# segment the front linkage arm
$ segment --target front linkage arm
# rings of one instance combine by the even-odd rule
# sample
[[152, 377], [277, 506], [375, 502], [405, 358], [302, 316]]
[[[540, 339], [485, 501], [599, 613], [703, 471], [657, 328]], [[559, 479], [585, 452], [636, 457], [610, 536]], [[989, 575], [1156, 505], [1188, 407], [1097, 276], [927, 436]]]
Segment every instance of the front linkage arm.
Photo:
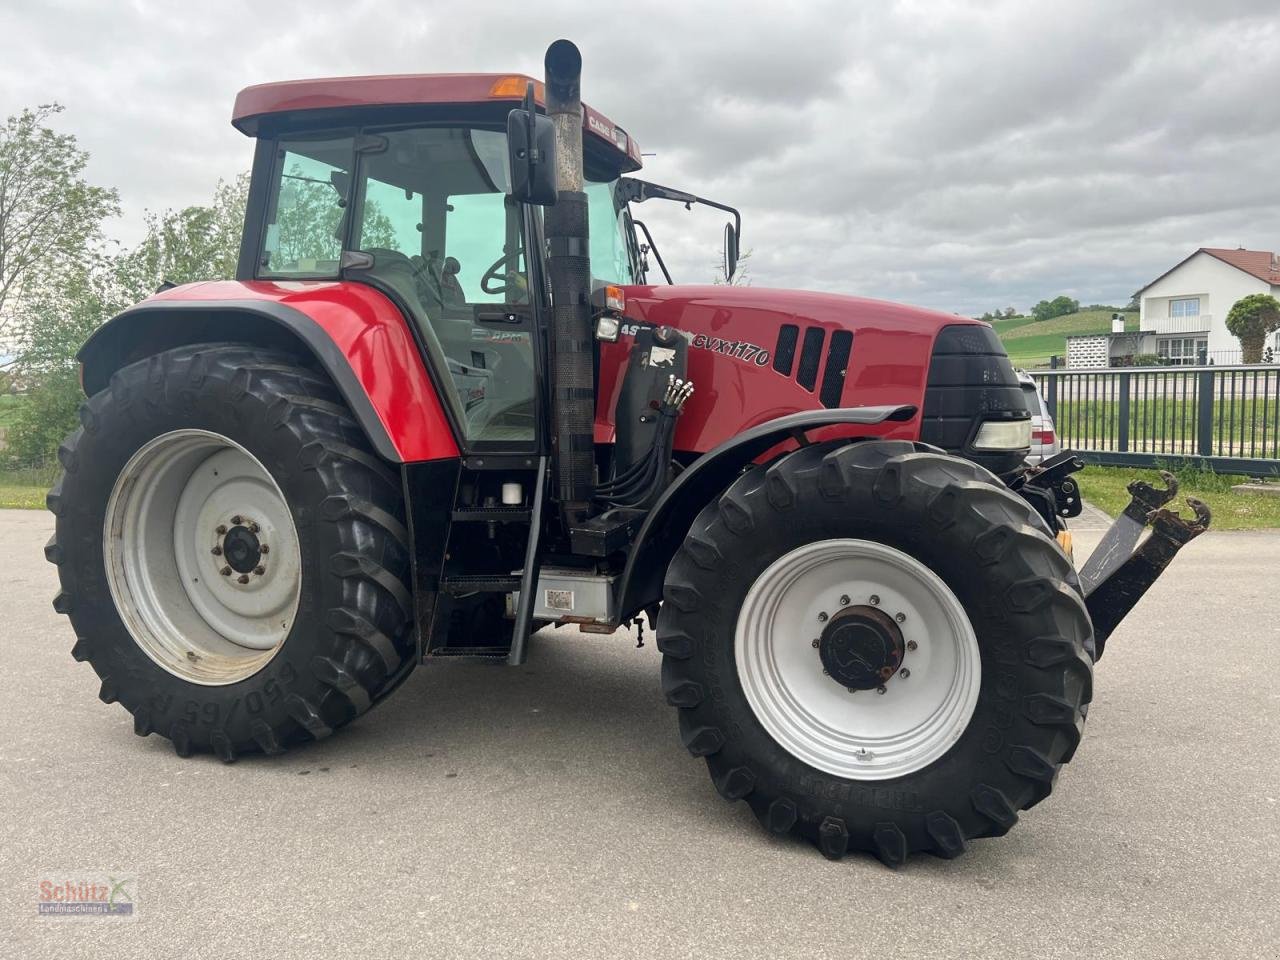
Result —
[[1081, 586], [1087, 594], [1092, 591], [1130, 556], [1153, 512], [1162, 508], [1174, 498], [1178, 491], [1177, 478], [1165, 471], [1160, 471], [1160, 475], [1165, 484], [1165, 489], [1160, 489], [1138, 479], [1128, 485], [1131, 501], [1112, 525], [1079, 572]]
[[[1162, 508], [1146, 512], [1142, 522], [1151, 526], [1151, 535], [1123, 560], [1116, 560], [1116, 552], [1122, 548], [1124, 541], [1135, 542], [1143, 524], [1137, 525], [1130, 538], [1129, 529], [1135, 522], [1130, 510], [1152, 493], [1162, 497], [1167, 491], [1156, 491], [1148, 485], [1136, 482], [1129, 487], [1135, 498], [1109, 531], [1094, 556], [1110, 542], [1107, 554], [1101, 557], [1093, 584], [1086, 586], [1085, 600], [1093, 625], [1095, 637], [1095, 661], [1101, 658], [1107, 640], [1115, 628], [1138, 602], [1181, 548], [1209, 527], [1212, 518], [1208, 506], [1195, 498], [1186, 498], [1196, 515], [1194, 520], [1183, 519], [1175, 511]], [[1161, 502], [1167, 502], [1177, 485], [1170, 483], [1171, 489]]]
[[[1164, 508], [1178, 493], [1176, 477], [1162, 470], [1163, 489], [1137, 479], [1128, 485], [1131, 501], [1117, 518], [1078, 573], [1095, 632], [1094, 661], [1101, 657], [1107, 639], [1169, 564], [1179, 549], [1209, 527], [1211, 520], [1210, 508], [1198, 499], [1186, 499], [1195, 513], [1195, 520], [1183, 520], [1175, 511]], [[1059, 529], [1059, 518], [1078, 516], [1082, 508], [1079, 488], [1071, 474], [1085, 466], [1083, 460], [1073, 451], [1065, 451], [1024, 472], [1009, 482], [1010, 489], [1022, 495], [1040, 514], [1051, 529]], [[1139, 545], [1139, 540], [1145, 527], [1151, 526], [1151, 535]]]

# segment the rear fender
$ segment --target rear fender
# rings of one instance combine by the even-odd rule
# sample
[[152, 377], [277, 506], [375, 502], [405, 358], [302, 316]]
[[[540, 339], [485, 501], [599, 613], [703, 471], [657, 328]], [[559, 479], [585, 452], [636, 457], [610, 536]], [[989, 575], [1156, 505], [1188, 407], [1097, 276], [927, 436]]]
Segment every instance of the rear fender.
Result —
[[821, 428], [846, 425], [872, 425], [887, 422], [903, 423], [914, 419], [918, 408], [910, 405], [810, 410], [771, 420], [745, 431], [705, 453], [676, 478], [647, 515], [630, 552], [618, 588], [619, 606], [624, 622], [661, 600], [665, 571], [700, 511], [728, 487], [742, 469], [787, 440], [803, 441], [807, 432]]
[[128, 309], [97, 330], [79, 351], [85, 392], [91, 396], [106, 387], [115, 371], [137, 360], [185, 344], [208, 342], [240, 342], [280, 349], [312, 361], [329, 375], [379, 455], [394, 464], [458, 457], [457, 443], [436, 391], [422, 363], [418, 349], [402, 318], [383, 311], [360, 313], [358, 301], [351, 305], [360, 315], [347, 317], [339, 324], [328, 314], [316, 319], [294, 306], [268, 299], [180, 299], [161, 296]]

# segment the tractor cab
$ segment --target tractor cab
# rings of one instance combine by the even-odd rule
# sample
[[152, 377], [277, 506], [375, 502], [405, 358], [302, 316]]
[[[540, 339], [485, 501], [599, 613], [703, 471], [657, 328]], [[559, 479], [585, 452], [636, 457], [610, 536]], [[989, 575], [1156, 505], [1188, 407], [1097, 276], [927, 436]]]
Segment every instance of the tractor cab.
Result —
[[[448, 75], [274, 84], [246, 89], [236, 103], [235, 125], [258, 138], [249, 211], [238, 272], [241, 280], [281, 283], [350, 279], [378, 288], [407, 316], [427, 363], [446, 387], [442, 399], [453, 427], [469, 449], [529, 452], [543, 444], [537, 401], [539, 358], [534, 326], [548, 308], [541, 208], [512, 198], [506, 125], [512, 102], [525, 94], [531, 78], [503, 75]], [[625, 133], [587, 107], [585, 169], [591, 224], [591, 263], [600, 283], [634, 283], [643, 276], [618, 177], [639, 167], [638, 149]], [[341, 83], [343, 106], [316, 109], [311, 104], [336, 100], [325, 96], [325, 86]]]

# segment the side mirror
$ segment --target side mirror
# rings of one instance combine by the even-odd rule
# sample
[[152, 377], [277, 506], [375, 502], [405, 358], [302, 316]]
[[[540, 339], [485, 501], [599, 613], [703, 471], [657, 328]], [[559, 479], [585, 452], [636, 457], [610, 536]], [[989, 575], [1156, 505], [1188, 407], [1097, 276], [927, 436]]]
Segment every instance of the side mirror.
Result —
[[533, 112], [531, 103], [526, 108], [513, 110], [508, 114], [507, 131], [511, 183], [510, 196], [517, 201], [545, 206], [555, 204], [557, 199], [555, 136], [554, 125], [550, 118]]
[[728, 222], [725, 226], [723, 260], [723, 267], [726, 282], [730, 282], [735, 274], [739, 257], [738, 236], [733, 224]]

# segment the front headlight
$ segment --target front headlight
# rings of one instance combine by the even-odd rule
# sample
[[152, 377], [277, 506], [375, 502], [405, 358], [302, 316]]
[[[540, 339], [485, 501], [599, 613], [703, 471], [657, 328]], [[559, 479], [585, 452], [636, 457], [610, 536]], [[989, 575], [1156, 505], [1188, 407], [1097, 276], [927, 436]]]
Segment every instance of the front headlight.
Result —
[[1008, 421], [987, 421], [982, 424], [973, 442], [973, 448], [980, 450], [1014, 450], [1029, 447], [1031, 440], [1031, 419]]

